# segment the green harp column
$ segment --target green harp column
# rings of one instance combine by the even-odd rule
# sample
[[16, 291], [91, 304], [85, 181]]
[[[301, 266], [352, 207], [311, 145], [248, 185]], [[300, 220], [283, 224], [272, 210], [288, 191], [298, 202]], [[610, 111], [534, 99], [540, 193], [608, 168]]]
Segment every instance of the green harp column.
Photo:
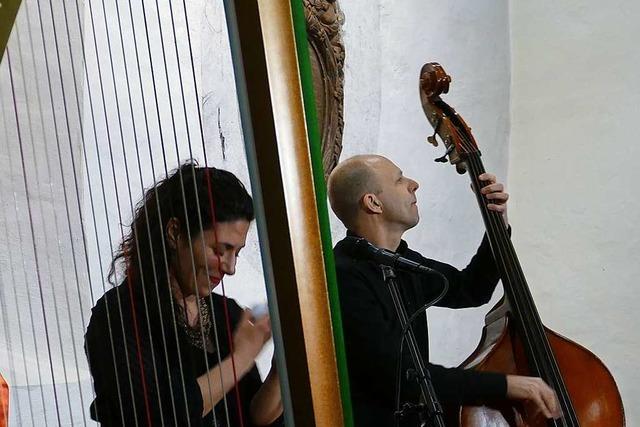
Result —
[[349, 427], [354, 425], [353, 419], [345, 348], [335, 265], [332, 248], [333, 248], [327, 202], [327, 192], [322, 157], [322, 139], [317, 117], [312, 69], [309, 54], [306, 22], [304, 14], [304, 6], [302, 0], [292, 0], [291, 4], [301, 82], [313, 173], [314, 184], [325, 266], [334, 340], [344, 417], [344, 425]]

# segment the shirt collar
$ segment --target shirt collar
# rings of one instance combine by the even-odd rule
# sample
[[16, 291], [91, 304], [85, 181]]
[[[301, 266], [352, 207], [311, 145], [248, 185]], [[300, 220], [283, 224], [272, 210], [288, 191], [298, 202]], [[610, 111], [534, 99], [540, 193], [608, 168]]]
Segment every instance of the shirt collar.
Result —
[[[403, 240], [402, 239], [398, 247], [395, 252], [399, 254], [404, 256], [406, 253], [408, 249], [408, 244]], [[346, 235], [348, 237], [354, 237], [359, 238], [363, 236], [360, 236], [356, 233], [350, 230], [347, 230]]]

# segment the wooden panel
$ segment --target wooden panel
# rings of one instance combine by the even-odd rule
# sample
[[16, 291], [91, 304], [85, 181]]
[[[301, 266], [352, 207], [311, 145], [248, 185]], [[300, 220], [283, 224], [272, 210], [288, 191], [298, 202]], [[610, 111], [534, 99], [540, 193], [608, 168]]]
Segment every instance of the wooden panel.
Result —
[[0, 60], [2, 60], [8, 40], [10, 36], [15, 20], [18, 11], [22, 0], [0, 0]]
[[261, 239], [267, 239], [267, 255], [271, 260], [270, 294], [274, 299], [282, 338], [293, 421], [299, 426], [342, 426], [342, 412], [318, 218], [316, 207], [309, 150], [290, 6], [287, 0], [242, 1], [235, 2], [235, 16], [242, 60], [242, 69], [235, 72], [241, 100], [244, 92], [248, 106], [243, 115], [243, 125], [249, 160], [255, 160], [252, 182], [259, 185], [262, 208]]

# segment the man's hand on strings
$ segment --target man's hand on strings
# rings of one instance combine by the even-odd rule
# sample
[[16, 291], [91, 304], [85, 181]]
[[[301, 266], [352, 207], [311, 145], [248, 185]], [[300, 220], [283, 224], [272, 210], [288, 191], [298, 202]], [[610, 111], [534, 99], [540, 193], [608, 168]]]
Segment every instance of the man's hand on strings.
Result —
[[507, 212], [507, 202], [509, 198], [509, 194], [506, 192], [503, 184], [497, 181], [496, 176], [490, 173], [483, 173], [477, 178], [482, 182], [483, 186], [481, 192], [485, 197], [488, 203], [487, 206], [489, 210], [495, 211], [501, 213], [504, 219], [506, 225], [508, 225]]
[[555, 393], [541, 378], [512, 375], [507, 375], [507, 398], [525, 402], [525, 408], [531, 411], [529, 415], [534, 418], [543, 417], [547, 419], [557, 419], [562, 415], [559, 403]]

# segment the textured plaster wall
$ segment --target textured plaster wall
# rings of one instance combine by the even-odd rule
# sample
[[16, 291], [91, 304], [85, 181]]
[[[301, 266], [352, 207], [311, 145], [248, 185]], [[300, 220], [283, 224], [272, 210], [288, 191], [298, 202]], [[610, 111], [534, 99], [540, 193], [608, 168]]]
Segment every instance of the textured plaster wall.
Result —
[[640, 86], [637, 80], [640, 58], [636, 42], [640, 34], [640, 4], [627, 1], [570, 1], [564, 2], [540, 1], [536, 2], [511, 2], [512, 84], [512, 121], [509, 166], [509, 182], [513, 193], [512, 216], [516, 229], [514, 237], [542, 317], [551, 328], [589, 348], [605, 362], [613, 374], [621, 391], [629, 426], [640, 424], [640, 376], [637, 366], [640, 341], [637, 316], [640, 239], [640, 205], [637, 188], [638, 170], [635, 161], [639, 154], [636, 125], [640, 110]]

